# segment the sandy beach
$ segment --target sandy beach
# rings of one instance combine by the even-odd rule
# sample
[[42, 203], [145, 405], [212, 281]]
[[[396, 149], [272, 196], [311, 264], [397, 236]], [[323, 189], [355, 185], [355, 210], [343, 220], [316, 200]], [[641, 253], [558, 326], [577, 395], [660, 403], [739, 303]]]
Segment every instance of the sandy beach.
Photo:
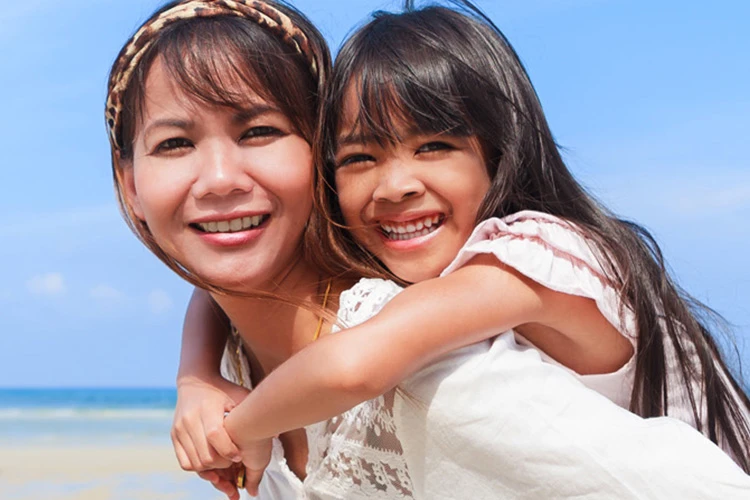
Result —
[[34, 444], [27, 446], [0, 444], [0, 497], [4, 500], [165, 500], [211, 500], [225, 498], [197, 476], [180, 470], [170, 445], [147, 444], [129, 445], [103, 445], [87, 444], [79, 446]]

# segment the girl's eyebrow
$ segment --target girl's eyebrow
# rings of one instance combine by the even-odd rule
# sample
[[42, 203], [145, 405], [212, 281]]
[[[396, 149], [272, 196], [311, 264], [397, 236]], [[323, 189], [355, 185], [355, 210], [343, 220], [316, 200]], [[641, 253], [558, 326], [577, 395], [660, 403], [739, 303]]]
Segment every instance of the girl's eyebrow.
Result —
[[[339, 135], [337, 142], [337, 147], [344, 147], [354, 145], [362, 145], [375, 142], [382, 143], [384, 138], [375, 134], [369, 133], [363, 133], [356, 131], [351, 131], [345, 134]], [[405, 142], [415, 137], [419, 136], [426, 135], [425, 131], [414, 125], [404, 129], [397, 129], [393, 135], [394, 142]], [[385, 138], [386, 142], [390, 139]]]
[[363, 134], [355, 131], [351, 131], [345, 135], [341, 135], [338, 137], [337, 144], [338, 147], [343, 147], [355, 145], [362, 145], [378, 141], [377, 138], [374, 134]]

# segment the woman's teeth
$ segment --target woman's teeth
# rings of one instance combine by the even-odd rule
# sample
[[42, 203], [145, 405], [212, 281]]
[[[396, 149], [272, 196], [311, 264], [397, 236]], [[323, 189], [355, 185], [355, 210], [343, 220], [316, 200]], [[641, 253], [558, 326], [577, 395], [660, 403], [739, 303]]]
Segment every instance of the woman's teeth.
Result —
[[441, 221], [441, 216], [435, 215], [419, 219], [410, 221], [403, 223], [389, 222], [385, 223], [381, 223], [381, 229], [387, 238], [393, 240], [407, 240], [426, 235], [431, 233], [437, 230]]
[[249, 216], [223, 221], [215, 221], [204, 223], [195, 223], [202, 231], [210, 233], [229, 233], [247, 230], [258, 226], [265, 221], [266, 216], [262, 215], [255, 216]]

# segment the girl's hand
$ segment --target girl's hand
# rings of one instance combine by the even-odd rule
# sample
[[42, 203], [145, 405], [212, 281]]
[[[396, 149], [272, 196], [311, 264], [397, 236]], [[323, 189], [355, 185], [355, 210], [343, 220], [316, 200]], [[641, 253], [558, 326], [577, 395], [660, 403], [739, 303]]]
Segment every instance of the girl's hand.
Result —
[[242, 463], [245, 467], [245, 489], [253, 496], [257, 496], [258, 492], [258, 488], [264, 472], [271, 459], [272, 445], [272, 438], [256, 441], [240, 442], [236, 443], [239, 448], [242, 459]]
[[239, 450], [225, 431], [223, 421], [225, 412], [230, 411], [245, 398], [249, 391], [243, 387], [227, 381], [220, 377], [209, 379], [200, 379], [191, 377], [178, 381], [178, 397], [171, 435], [176, 455], [181, 467], [185, 470], [199, 472], [214, 469], [225, 469], [242, 460]]

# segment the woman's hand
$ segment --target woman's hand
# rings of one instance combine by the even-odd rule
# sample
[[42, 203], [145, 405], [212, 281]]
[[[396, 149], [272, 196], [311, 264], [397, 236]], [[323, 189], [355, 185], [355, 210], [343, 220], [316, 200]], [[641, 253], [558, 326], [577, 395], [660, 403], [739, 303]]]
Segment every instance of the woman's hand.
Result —
[[245, 398], [249, 391], [245, 388], [227, 381], [219, 376], [209, 379], [186, 377], [178, 382], [178, 397], [171, 435], [177, 459], [184, 470], [200, 472], [215, 469], [225, 469], [243, 460], [238, 447], [234, 444], [225, 430], [223, 421], [226, 412], [230, 411]]
[[210, 482], [214, 487], [216, 489], [227, 496], [229, 500], [240, 500], [240, 496], [238, 488], [236, 484], [236, 479], [241, 465], [225, 469], [221, 469], [198, 472], [198, 475], [203, 479]]

